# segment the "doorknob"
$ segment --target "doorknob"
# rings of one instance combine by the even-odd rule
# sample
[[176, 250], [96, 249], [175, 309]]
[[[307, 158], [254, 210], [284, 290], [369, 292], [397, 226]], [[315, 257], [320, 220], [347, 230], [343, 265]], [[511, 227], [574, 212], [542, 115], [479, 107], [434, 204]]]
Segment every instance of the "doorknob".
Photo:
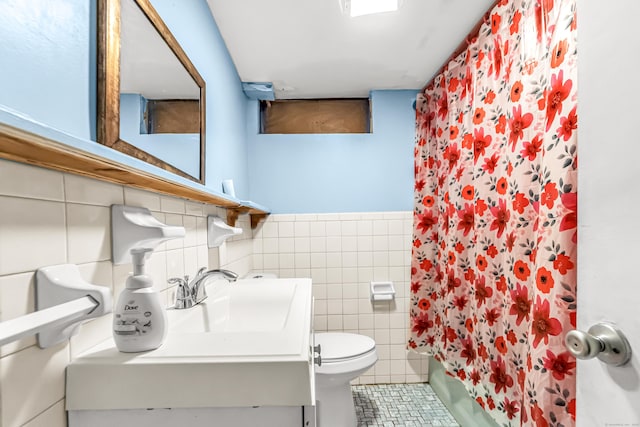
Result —
[[597, 357], [602, 361], [613, 366], [622, 366], [630, 360], [632, 352], [630, 345], [628, 341], [622, 332], [610, 323], [601, 322], [594, 325], [586, 332], [575, 330], [568, 332], [565, 338], [565, 344], [568, 349], [576, 358], [583, 359], [589, 359]]

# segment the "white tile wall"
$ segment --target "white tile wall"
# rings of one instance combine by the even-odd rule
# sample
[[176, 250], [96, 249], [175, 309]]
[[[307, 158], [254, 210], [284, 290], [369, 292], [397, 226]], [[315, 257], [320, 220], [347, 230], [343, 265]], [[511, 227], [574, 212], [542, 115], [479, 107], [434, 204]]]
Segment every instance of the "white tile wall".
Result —
[[[162, 244], [151, 256], [146, 269], [169, 306], [173, 301], [175, 289], [167, 287], [167, 278], [187, 274], [192, 275], [202, 266], [227, 268], [243, 275], [252, 270], [254, 245], [248, 216], [241, 216], [238, 223], [245, 231], [216, 249], [208, 249], [206, 239], [206, 216], [212, 214], [226, 218], [226, 210], [202, 204], [4, 160], [0, 160], [0, 322], [34, 311], [33, 275], [36, 268], [63, 263], [77, 263], [84, 280], [113, 289], [116, 300], [131, 269], [131, 264], [115, 265], [111, 264], [110, 204], [119, 203], [146, 207], [161, 221], [186, 226], [186, 238]], [[111, 336], [111, 316], [104, 316], [82, 325], [80, 333], [67, 343], [43, 350], [36, 346], [35, 337], [29, 337], [0, 347], [0, 427], [65, 427], [64, 397], [65, 369], [70, 359]]]
[[[400, 383], [423, 382], [427, 380], [427, 358], [406, 350], [410, 277], [410, 258], [412, 219], [411, 212], [387, 212], [383, 213], [357, 213], [297, 215], [272, 215], [254, 231], [253, 250], [253, 267], [257, 270], [274, 273], [282, 277], [312, 277], [315, 302], [315, 331], [340, 331], [364, 334], [376, 339], [379, 360], [373, 368], [358, 379], [355, 383]], [[391, 303], [371, 303], [368, 284], [372, 281], [393, 281], [396, 291], [396, 300]]]

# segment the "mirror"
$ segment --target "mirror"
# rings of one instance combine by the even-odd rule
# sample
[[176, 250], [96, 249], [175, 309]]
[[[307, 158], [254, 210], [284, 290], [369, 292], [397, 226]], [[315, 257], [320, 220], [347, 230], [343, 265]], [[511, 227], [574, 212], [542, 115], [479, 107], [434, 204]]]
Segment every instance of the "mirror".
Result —
[[204, 184], [205, 126], [205, 82], [153, 7], [148, 0], [98, 0], [98, 142], [136, 158], [188, 179]]

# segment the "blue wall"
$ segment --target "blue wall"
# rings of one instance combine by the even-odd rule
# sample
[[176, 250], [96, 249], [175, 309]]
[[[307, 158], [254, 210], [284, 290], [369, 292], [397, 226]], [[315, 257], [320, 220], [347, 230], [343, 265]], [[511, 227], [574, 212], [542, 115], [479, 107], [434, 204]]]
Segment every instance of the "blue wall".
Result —
[[2, 63], [0, 70], [0, 104], [29, 116], [38, 121], [83, 139], [96, 140], [96, 71], [95, 43], [96, 1], [78, 0], [1, 0], [0, 5], [0, 56]]
[[251, 198], [267, 206], [275, 213], [312, 213], [413, 210], [413, 147], [415, 132], [415, 114], [413, 106], [417, 91], [411, 90], [395, 90], [391, 91], [375, 91], [371, 92], [373, 134], [343, 134], [267, 135], [258, 133], [258, 101], [253, 101], [248, 114], [249, 161]]
[[206, 150], [206, 186], [220, 191], [222, 179], [233, 179], [236, 194], [239, 199], [249, 199], [249, 184], [247, 162], [246, 126], [245, 121], [248, 100], [242, 90], [241, 82], [221, 35], [205, 0], [150, 0], [206, 82], [207, 139]]
[[[3, 109], [16, 111], [50, 127], [87, 141], [96, 141], [96, 20], [97, 0], [0, 0], [0, 56], [2, 63], [0, 70], [0, 104]], [[206, 186], [220, 192], [222, 179], [233, 178], [238, 197], [248, 199], [247, 147], [245, 123], [247, 100], [242, 91], [240, 80], [205, 0], [176, 1], [172, 0], [152, 0], [152, 4], [163, 18], [207, 83]]]

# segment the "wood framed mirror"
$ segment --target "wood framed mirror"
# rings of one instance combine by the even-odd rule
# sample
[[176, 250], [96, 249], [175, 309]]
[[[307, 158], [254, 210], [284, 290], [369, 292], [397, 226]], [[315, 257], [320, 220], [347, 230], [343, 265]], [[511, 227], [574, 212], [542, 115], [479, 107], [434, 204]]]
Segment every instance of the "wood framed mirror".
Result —
[[[149, 0], [98, 0], [98, 121], [97, 142], [185, 178], [204, 184], [205, 180], [205, 82], [182, 48], [152, 5]], [[165, 109], [171, 112], [165, 116], [177, 115], [178, 119], [166, 126], [158, 125], [156, 111]], [[185, 129], [186, 116], [193, 118]]]

